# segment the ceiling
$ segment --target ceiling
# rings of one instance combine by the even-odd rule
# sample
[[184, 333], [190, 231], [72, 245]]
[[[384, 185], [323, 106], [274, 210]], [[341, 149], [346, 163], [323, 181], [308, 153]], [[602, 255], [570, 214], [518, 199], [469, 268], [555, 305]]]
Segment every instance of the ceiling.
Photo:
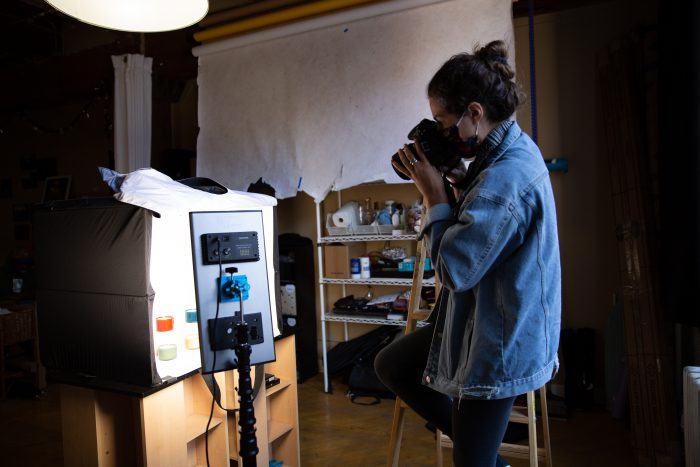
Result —
[[[64, 56], [112, 44], [114, 49], [131, 49], [135, 46], [140, 48], [142, 40], [146, 42], [146, 46], [156, 47], [156, 54], [164, 44], [159, 44], [157, 36], [169, 35], [167, 33], [145, 34], [143, 39], [139, 34], [112, 31], [84, 24], [57, 11], [43, 0], [1, 0], [0, 6], [0, 64], [3, 72], [18, 65], [33, 64], [56, 57]], [[185, 33], [191, 35], [196, 30], [222, 22], [245, 17], [251, 17], [287, 7], [307, 3], [311, 3], [316, 0], [211, 0], [209, 13], [200, 24], [187, 29]], [[186, 53], [197, 43], [193, 41]]]
[[[60, 105], [68, 101], [84, 98], [93, 93], [97, 83], [111, 82], [112, 70], [110, 56], [126, 53], [143, 53], [154, 58], [154, 75], [179, 80], [196, 78], [197, 64], [190, 50], [198, 44], [193, 37], [194, 33], [204, 28], [245, 18], [250, 18], [282, 9], [314, 2], [319, 0], [210, 0], [210, 12], [200, 23], [184, 30], [162, 33], [139, 34], [114, 31], [83, 24], [55, 10], [43, 0], [0, 0], [0, 105], [0, 112], [15, 109], [19, 106], [25, 108]], [[536, 14], [567, 8], [573, 8], [603, 0], [534, 0], [534, 10]], [[514, 16], [528, 15], [528, 0], [516, 0], [513, 5]]]

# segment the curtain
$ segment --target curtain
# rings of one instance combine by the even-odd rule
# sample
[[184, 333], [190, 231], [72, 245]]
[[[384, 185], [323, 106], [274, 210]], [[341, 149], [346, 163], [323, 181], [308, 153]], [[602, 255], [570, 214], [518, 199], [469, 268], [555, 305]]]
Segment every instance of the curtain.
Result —
[[115, 70], [114, 115], [114, 138], [115, 170], [122, 173], [128, 173], [141, 168], [149, 167], [151, 158], [151, 126], [152, 104], [152, 82], [151, 78], [152, 64], [152, 58], [137, 54], [126, 54], [128, 55], [112, 56], [112, 62]]

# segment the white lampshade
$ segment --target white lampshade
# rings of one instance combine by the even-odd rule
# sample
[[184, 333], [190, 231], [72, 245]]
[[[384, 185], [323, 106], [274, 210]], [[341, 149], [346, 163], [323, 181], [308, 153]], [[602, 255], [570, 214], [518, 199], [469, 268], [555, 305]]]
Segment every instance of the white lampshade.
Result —
[[159, 32], [180, 29], [191, 25], [202, 19], [208, 11], [208, 0], [45, 0], [51, 5], [58, 10], [83, 22], [110, 29], [133, 32]]

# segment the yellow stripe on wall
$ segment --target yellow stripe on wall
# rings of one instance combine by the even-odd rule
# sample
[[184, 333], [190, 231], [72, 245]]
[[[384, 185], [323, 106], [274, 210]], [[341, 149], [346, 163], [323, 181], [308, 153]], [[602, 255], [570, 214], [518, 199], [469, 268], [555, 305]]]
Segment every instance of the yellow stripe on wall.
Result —
[[379, 0], [324, 0], [311, 4], [307, 4], [238, 21], [204, 30], [193, 34], [196, 41], [203, 42], [212, 41], [260, 29], [333, 12], [338, 10], [375, 2]]

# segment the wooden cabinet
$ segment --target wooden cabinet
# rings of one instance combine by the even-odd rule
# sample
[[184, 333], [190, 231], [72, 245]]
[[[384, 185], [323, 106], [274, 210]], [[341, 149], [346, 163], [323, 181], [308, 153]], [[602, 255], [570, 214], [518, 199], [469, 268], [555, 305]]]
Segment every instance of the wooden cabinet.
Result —
[[300, 463], [297, 383], [297, 376], [295, 360], [295, 335], [276, 340], [276, 361], [265, 365], [266, 373], [273, 374], [280, 379], [280, 383], [266, 390], [266, 395], [268, 430], [268, 440], [271, 459], [282, 460], [285, 466], [298, 467]]
[[[235, 418], [215, 404], [212, 419], [207, 430], [212, 401], [212, 395], [199, 372], [192, 372], [165, 386], [157, 388], [142, 388], [122, 384], [93, 382], [89, 384], [75, 377], [63, 377], [60, 389], [64, 458], [65, 465], [81, 467], [102, 466], [189, 467], [207, 465], [207, 444], [209, 465], [213, 467], [228, 467], [231, 459], [238, 461], [237, 427]], [[263, 384], [254, 402], [259, 453], [257, 459], [257, 466], [268, 467], [270, 459], [282, 460], [285, 466], [299, 466], [299, 440], [294, 336], [275, 339], [276, 361], [265, 365], [265, 372], [274, 374], [282, 381], [278, 384], [266, 390]], [[236, 371], [214, 374], [221, 391], [221, 406], [234, 409], [238, 402]]]
[[[300, 463], [297, 382], [295, 348], [295, 335], [278, 337], [275, 341], [276, 361], [264, 365], [264, 373], [273, 374], [280, 379], [279, 383], [269, 388], [263, 384], [254, 402], [254, 408], [256, 420], [256, 435], [259, 452], [256, 460], [259, 467], [268, 467], [272, 459], [282, 461], [285, 467], [298, 467]], [[228, 427], [231, 458], [242, 465], [242, 461], [238, 454], [238, 426], [236, 417], [229, 417]], [[237, 371], [227, 372], [228, 401], [235, 400], [234, 406], [238, 407], [238, 396], [232, 391], [237, 385]]]
[[[209, 466], [224, 467], [228, 465], [225, 412], [216, 406], [208, 434], [206, 430], [211, 402], [211, 394], [200, 374], [196, 373], [148, 394], [141, 395], [125, 386], [112, 386], [111, 390], [67, 384], [61, 385], [60, 392], [64, 457], [64, 464], [77, 467], [130, 465], [153, 467], [189, 467], [207, 464], [206, 444], [208, 443]], [[224, 378], [223, 374], [215, 376], [224, 389]], [[222, 395], [222, 405], [227, 403]]]
[[[211, 404], [211, 394], [201, 376], [197, 374], [179, 383], [140, 400], [139, 411], [142, 429], [143, 449], [146, 465], [170, 466], [181, 465], [207, 465], [206, 447], [208, 443], [209, 465], [225, 467], [228, 463], [225, 455], [227, 446], [226, 427], [224, 422], [226, 418], [225, 412], [215, 405], [212, 419], [207, 433], [207, 426]], [[227, 401], [222, 398], [222, 405], [226, 406]]]

